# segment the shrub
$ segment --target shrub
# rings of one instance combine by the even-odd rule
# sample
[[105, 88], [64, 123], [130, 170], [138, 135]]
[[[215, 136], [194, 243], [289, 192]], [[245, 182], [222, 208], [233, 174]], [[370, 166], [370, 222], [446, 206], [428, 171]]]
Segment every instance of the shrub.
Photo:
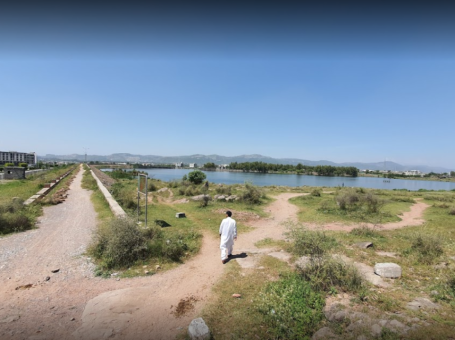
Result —
[[195, 170], [189, 173], [188, 174], [188, 179], [191, 183], [196, 184], [201, 184], [206, 178], [206, 174], [199, 170]]
[[455, 215], [455, 207], [451, 207], [453, 208], [449, 209], [449, 214], [451, 215]]
[[303, 227], [295, 226], [291, 225], [290, 230], [287, 234], [289, 238], [293, 241], [292, 248], [293, 253], [299, 256], [307, 255], [316, 257], [320, 257], [327, 253], [331, 249], [337, 246], [337, 242], [336, 239], [327, 235], [322, 231], [315, 231], [309, 230]]
[[354, 209], [357, 205], [358, 202], [360, 201], [358, 193], [357, 193], [353, 190], [345, 190], [340, 192], [340, 194], [335, 197], [335, 199], [340, 209], [345, 210], [350, 210]]
[[34, 223], [33, 218], [29, 217], [27, 213], [27, 208], [23, 204], [24, 201], [21, 199], [16, 197], [9, 202], [0, 206], [0, 234], [6, 234], [14, 232], [18, 232], [28, 230], [32, 228]]
[[442, 245], [442, 239], [438, 236], [434, 235], [430, 235], [418, 234], [413, 238], [411, 248], [405, 250], [403, 255], [413, 254], [417, 257], [419, 262], [426, 264], [431, 264], [435, 262], [437, 258], [438, 258], [444, 253]]
[[312, 195], [310, 196], [319, 197], [321, 196], [321, 190], [316, 188], [312, 190], [310, 194]]
[[368, 193], [364, 196], [363, 200], [366, 204], [367, 208], [368, 213], [378, 213], [382, 207], [385, 203], [385, 201], [370, 193]]
[[372, 228], [367, 227], [369, 226], [363, 225], [362, 226], [355, 228], [350, 231], [351, 236], [352, 235], [370, 238], [382, 238], [383, 236], [377, 232], [377, 231]]
[[241, 200], [248, 204], [260, 204], [261, 202], [261, 197], [263, 197], [263, 194], [260, 189], [252, 184], [247, 182], [246, 184], [245, 182], [245, 191], [241, 196]]
[[203, 207], [207, 207], [208, 204], [211, 199], [212, 198], [208, 195], [204, 195], [200, 203], [200, 206]]
[[157, 190], [157, 186], [156, 185], [153, 181], [149, 181], [148, 184], [148, 189], [147, 187], [148, 192], [152, 192]]
[[217, 194], [225, 195], [229, 196], [232, 195], [232, 191], [231, 186], [227, 186], [220, 184], [222, 185], [218, 185], [215, 190]]
[[19, 167], [22, 167], [27, 169], [28, 168], [28, 164], [26, 163], [19, 163]]
[[99, 230], [93, 245], [91, 246], [90, 251], [96, 258], [101, 259], [104, 265], [107, 269], [127, 267], [133, 264], [140, 259], [144, 258], [147, 254], [147, 244], [145, 236], [139, 229], [133, 219], [129, 218], [119, 218], [111, 220], [106, 227]]
[[361, 275], [355, 267], [338, 260], [328, 257], [324, 257], [320, 258], [312, 258], [309, 263], [304, 266], [298, 268], [300, 274], [304, 280], [309, 282], [313, 288], [318, 291], [330, 292], [335, 287], [342, 291], [349, 291], [356, 292], [361, 291], [364, 287], [364, 282]]
[[313, 290], [308, 282], [303, 281], [297, 274], [293, 273], [285, 276], [278, 281], [268, 283], [259, 295], [258, 302], [258, 311], [264, 315], [271, 334], [271, 338], [278, 339], [304, 339], [309, 338], [323, 319], [322, 309], [325, 303], [324, 298], [318, 293]]
[[131, 190], [126, 187], [123, 186], [122, 183], [116, 183], [111, 186], [111, 194], [115, 197], [118, 202], [123, 208], [133, 210], [137, 209], [137, 199], [135, 191]]

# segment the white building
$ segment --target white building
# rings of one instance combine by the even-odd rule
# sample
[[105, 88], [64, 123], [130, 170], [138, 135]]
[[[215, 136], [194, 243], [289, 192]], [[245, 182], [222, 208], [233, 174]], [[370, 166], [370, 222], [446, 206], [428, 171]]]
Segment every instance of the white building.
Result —
[[6, 151], [0, 151], [0, 165], [4, 165], [6, 163], [12, 163], [15, 165], [19, 165], [19, 163], [26, 163], [31, 166], [36, 165], [37, 161], [36, 152], [24, 153], [13, 151], [4, 152]]
[[416, 176], [421, 175], [421, 172], [418, 170], [408, 170], [410, 171], [406, 171], [403, 173], [407, 176]]
[[189, 168], [197, 168], [197, 164], [195, 163], [189, 163]]

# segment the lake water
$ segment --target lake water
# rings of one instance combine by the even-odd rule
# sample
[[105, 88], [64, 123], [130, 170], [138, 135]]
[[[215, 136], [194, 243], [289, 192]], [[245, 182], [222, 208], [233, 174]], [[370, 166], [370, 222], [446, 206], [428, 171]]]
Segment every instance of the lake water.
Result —
[[[270, 185], [297, 187], [299, 186], [332, 187], [342, 186], [349, 187], [359, 187], [381, 189], [406, 189], [412, 191], [416, 191], [420, 189], [435, 190], [455, 190], [455, 182], [422, 181], [416, 180], [386, 179], [373, 177], [332, 177], [286, 174], [266, 174], [237, 172], [217, 171], [204, 171], [208, 181], [213, 183], [234, 184], [250, 182], [258, 186], [272, 186]], [[165, 181], [179, 180], [186, 174], [193, 170], [188, 169], [138, 169], [147, 172], [150, 178], [159, 179]]]

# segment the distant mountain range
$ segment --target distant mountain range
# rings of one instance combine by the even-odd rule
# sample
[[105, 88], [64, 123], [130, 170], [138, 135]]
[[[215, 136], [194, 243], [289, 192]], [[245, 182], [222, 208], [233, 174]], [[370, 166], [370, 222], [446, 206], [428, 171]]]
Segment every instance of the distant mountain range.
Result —
[[[435, 167], [423, 165], [402, 165], [391, 161], [370, 163], [353, 162], [337, 163], [325, 160], [314, 161], [292, 158], [273, 158], [257, 154], [228, 157], [214, 154], [208, 155], [197, 154], [184, 156], [167, 156], [145, 155], [137, 155], [126, 153], [118, 153], [105, 156], [99, 155], [87, 155], [87, 161], [114, 162], [146, 163], [163, 164], [167, 164], [180, 162], [187, 163], [196, 163], [200, 165], [210, 162], [217, 164], [228, 164], [232, 162], [261, 162], [277, 164], [289, 164], [296, 165], [299, 163], [312, 166], [319, 165], [346, 166], [353, 166], [361, 170], [367, 169], [370, 170], [388, 170], [397, 171], [418, 170], [424, 173], [432, 172], [439, 173], [449, 172], [452, 170], [441, 167]], [[44, 156], [38, 156], [38, 159], [48, 161], [85, 161], [85, 155], [81, 154], [59, 155], [48, 154]]]

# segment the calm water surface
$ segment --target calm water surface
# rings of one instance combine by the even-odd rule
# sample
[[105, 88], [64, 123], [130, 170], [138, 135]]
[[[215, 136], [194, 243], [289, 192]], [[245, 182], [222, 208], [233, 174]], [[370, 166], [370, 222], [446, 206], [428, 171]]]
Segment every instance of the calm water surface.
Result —
[[[367, 177], [359, 177], [355, 178], [347, 177], [331, 177], [300, 175], [290, 174], [286, 175], [282, 174], [266, 174], [235, 172], [204, 171], [209, 181], [213, 183], [234, 184], [250, 182], [258, 186], [272, 186], [270, 185], [297, 187], [300, 186], [334, 187], [338, 186], [371, 188], [380, 189], [405, 189], [415, 191], [420, 189], [435, 190], [455, 190], [455, 182], [449, 182], [426, 181], [412, 180], [391, 179], [385, 182], [383, 178]], [[148, 173], [150, 178], [159, 179], [165, 181], [179, 180], [186, 174], [192, 171], [188, 169], [139, 169]]]

